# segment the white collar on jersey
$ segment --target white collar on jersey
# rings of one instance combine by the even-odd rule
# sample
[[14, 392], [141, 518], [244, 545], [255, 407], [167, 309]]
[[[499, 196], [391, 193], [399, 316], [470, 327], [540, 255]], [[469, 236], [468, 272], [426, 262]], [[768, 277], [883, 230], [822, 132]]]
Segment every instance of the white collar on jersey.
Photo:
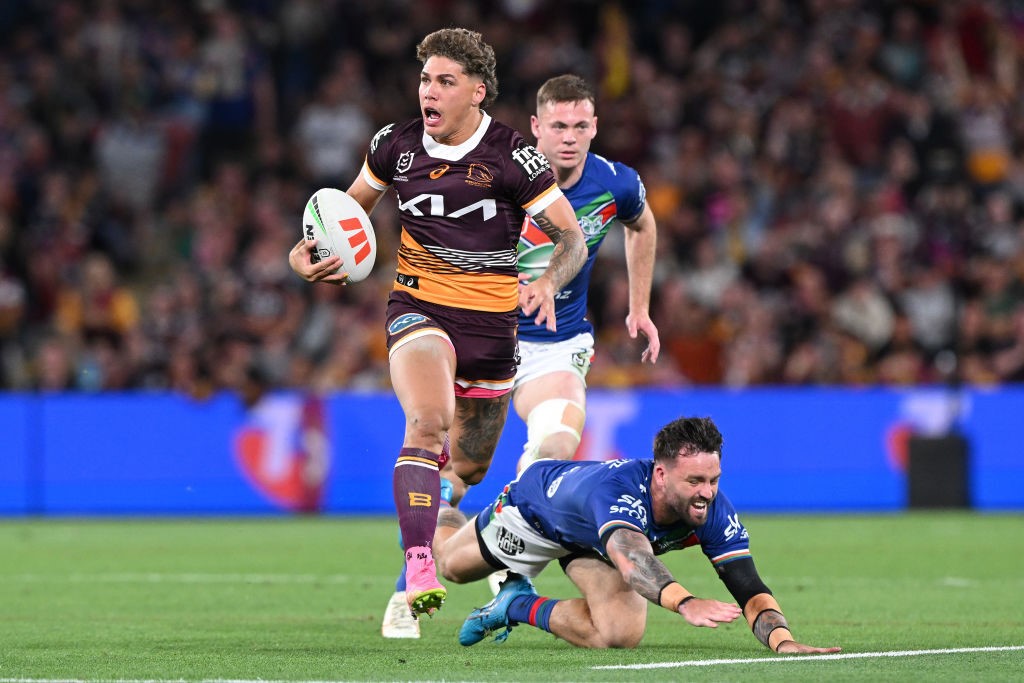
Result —
[[482, 111], [483, 116], [477, 129], [471, 137], [461, 144], [452, 146], [439, 143], [424, 132], [422, 139], [422, 143], [426, 152], [430, 157], [450, 161], [457, 161], [477, 146], [488, 129], [492, 119], [486, 112]]

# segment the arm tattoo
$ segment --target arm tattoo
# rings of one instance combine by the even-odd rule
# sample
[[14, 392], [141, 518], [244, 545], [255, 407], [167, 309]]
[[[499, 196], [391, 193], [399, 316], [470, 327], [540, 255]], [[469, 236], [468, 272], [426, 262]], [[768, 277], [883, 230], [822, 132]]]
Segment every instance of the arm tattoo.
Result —
[[770, 648], [769, 641], [770, 634], [775, 630], [779, 628], [789, 628], [785, 618], [779, 611], [770, 608], [761, 611], [755, 619], [752, 629], [755, 636], [761, 643]]
[[458, 446], [467, 459], [475, 463], [490, 463], [506, 419], [511, 393], [491, 399], [479, 398], [456, 398], [456, 419], [459, 424]]
[[642, 596], [653, 603], [658, 604], [662, 588], [668, 583], [674, 581], [674, 577], [661, 561], [657, 559], [647, 538], [638, 532], [625, 529], [613, 531], [608, 540], [607, 549], [610, 555], [614, 554], [624, 557], [624, 566], [617, 566], [631, 587]]
[[575, 275], [585, 263], [587, 256], [587, 250], [582, 233], [579, 229], [558, 227], [548, 217], [545, 209], [532, 218], [543, 232], [551, 239], [555, 246], [546, 271], [555, 285], [556, 290], [562, 289]]

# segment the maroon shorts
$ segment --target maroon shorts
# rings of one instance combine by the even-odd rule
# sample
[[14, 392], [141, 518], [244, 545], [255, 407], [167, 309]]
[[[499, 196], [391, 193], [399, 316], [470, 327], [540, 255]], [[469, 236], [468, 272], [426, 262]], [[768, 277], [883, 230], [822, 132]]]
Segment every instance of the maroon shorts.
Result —
[[392, 291], [388, 300], [386, 331], [389, 354], [406, 341], [430, 334], [445, 338], [453, 346], [456, 356], [455, 396], [478, 398], [500, 396], [511, 391], [519, 362], [519, 357], [516, 333], [518, 316], [516, 311], [499, 313], [454, 308], [419, 300], [404, 292]]

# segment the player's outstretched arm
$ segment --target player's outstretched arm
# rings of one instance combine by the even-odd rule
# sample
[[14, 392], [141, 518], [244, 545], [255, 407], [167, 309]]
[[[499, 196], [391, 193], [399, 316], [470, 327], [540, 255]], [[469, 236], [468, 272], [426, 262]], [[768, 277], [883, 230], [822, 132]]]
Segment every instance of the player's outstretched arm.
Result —
[[642, 352], [641, 362], [656, 363], [660, 353], [660, 341], [657, 328], [650, 317], [649, 308], [656, 251], [656, 227], [654, 215], [646, 202], [639, 218], [635, 221], [625, 225], [625, 251], [629, 289], [629, 312], [625, 322], [631, 338], [635, 339], [638, 333], [643, 334], [648, 341], [648, 347]]
[[532, 218], [555, 246], [547, 268], [541, 275], [520, 289], [520, 305], [525, 315], [532, 315], [536, 312], [535, 325], [546, 324], [547, 330], [556, 331], [554, 296], [579, 272], [586, 261], [587, 251], [583, 232], [567, 199], [561, 197]]
[[796, 654], [800, 653], [813, 654], [835, 653], [840, 651], [841, 647], [817, 647], [804, 644], [796, 641], [776, 599], [769, 593], [760, 593], [750, 598], [744, 607], [744, 614], [756, 638], [769, 649], [781, 654]]
[[609, 536], [606, 545], [606, 552], [621, 573], [625, 581], [642, 596], [652, 602], [681, 615], [690, 625], [716, 628], [718, 623], [730, 623], [740, 616], [741, 611], [738, 605], [711, 599], [701, 599], [694, 596], [675, 580], [668, 568], [655, 556], [649, 541], [643, 534], [627, 529], [618, 529]]

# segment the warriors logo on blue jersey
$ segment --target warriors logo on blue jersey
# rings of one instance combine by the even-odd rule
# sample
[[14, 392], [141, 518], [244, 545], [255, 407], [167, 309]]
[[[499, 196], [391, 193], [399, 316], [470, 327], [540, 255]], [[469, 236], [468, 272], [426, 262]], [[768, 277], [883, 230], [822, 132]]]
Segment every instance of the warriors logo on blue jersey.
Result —
[[398, 317], [388, 325], [388, 333], [393, 335], [409, 327], [427, 320], [426, 316], [420, 314], [406, 313]]

